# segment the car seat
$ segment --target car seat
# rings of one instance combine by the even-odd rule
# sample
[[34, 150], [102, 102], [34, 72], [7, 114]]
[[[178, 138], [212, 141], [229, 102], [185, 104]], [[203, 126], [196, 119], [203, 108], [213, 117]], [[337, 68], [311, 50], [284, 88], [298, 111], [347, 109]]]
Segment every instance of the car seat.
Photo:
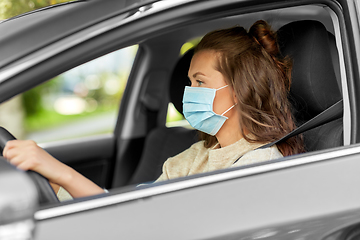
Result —
[[[163, 163], [170, 157], [174, 156], [188, 148], [194, 143], [198, 141], [197, 131], [193, 129], [189, 129], [184, 127], [164, 127], [166, 126], [152, 129], [145, 140], [144, 149], [141, 158], [135, 172], [131, 178], [128, 184], [136, 184], [150, 182], [154, 181], [161, 175]], [[178, 112], [182, 113], [182, 101], [184, 89], [186, 85], [189, 85], [189, 81], [187, 75], [193, 53], [193, 50], [189, 50], [179, 59], [174, 69], [171, 77], [169, 90], [170, 100], [176, 108]]]
[[[289, 99], [293, 106], [293, 113], [296, 121], [299, 125], [311, 119], [338, 101], [342, 99], [340, 88], [340, 78], [338, 62], [338, 55], [333, 35], [327, 31], [323, 24], [317, 21], [307, 20], [289, 23], [280, 28], [277, 32], [280, 50], [283, 56], [288, 56], [292, 58], [293, 64], [291, 88]], [[306, 151], [311, 151], [325, 149], [343, 145], [343, 128], [342, 118], [303, 133]]]

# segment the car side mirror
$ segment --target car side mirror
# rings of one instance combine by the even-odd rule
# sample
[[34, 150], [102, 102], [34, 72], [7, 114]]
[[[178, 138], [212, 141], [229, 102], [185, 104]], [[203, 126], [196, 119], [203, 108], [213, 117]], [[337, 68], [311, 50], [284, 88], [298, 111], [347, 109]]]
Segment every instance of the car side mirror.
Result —
[[34, 214], [38, 207], [38, 195], [36, 187], [26, 173], [18, 170], [10, 164], [2, 157], [0, 157], [0, 239], [33, 239], [33, 236], [35, 227]]

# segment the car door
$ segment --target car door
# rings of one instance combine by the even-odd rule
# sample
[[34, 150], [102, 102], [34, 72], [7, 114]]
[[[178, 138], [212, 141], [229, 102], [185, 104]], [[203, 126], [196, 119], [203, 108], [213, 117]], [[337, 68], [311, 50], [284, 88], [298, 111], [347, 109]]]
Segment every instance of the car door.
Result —
[[96, 239], [105, 236], [109, 238], [142, 239], [297, 239], [305, 237], [311, 239], [321, 239], [342, 226], [348, 226], [360, 219], [359, 193], [353, 184], [360, 181], [358, 171], [359, 167], [359, 144], [345, 148], [319, 152], [315, 154], [306, 154], [301, 157], [292, 157], [255, 166], [223, 170], [146, 186], [114, 190], [108, 197], [90, 199], [70, 204], [38, 211], [35, 215], [37, 222], [37, 239], [83, 238]]

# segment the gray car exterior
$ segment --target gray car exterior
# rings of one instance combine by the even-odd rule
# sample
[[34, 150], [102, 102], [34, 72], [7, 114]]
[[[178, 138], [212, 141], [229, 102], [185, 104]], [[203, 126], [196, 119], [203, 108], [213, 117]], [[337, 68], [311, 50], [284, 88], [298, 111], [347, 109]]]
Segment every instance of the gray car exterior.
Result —
[[[325, 5], [337, 16], [343, 52], [344, 71], [348, 93], [344, 93], [344, 111], [349, 117], [345, 120], [344, 131], [348, 131], [344, 138], [345, 146], [308, 153], [245, 167], [228, 169], [171, 180], [166, 182], [139, 186], [118, 186], [113, 182], [119, 182], [122, 178], [116, 175], [112, 180], [114, 189], [107, 194], [46, 206], [38, 206], [36, 189], [27, 174], [16, 170], [3, 159], [0, 163], [0, 238], [17, 234], [24, 239], [222, 239], [354, 239], [360, 227], [360, 192], [358, 188], [360, 181], [360, 131], [358, 118], [360, 109], [360, 27], [360, 3], [356, 0], [323, 0], [319, 1], [301, 0], [296, 1], [274, 0], [257, 1], [243, 0], [199, 1], [184, 0], [144, 1], [132, 2], [113, 0], [74, 1], [23, 15], [0, 23], [0, 103], [73, 67], [110, 52], [157, 36], [188, 25], [234, 14], [243, 14], [304, 5]], [[135, 111], [140, 90], [137, 79], [144, 75], [142, 66], [138, 66], [133, 74], [134, 82], [121, 105], [116, 132], [113, 136], [101, 140], [101, 147], [98, 139], [74, 143], [74, 146], [87, 146], [90, 150], [86, 152], [74, 150], [68, 160], [79, 154], [89, 157], [96, 155], [98, 148], [105, 146], [103, 158], [112, 158], [111, 153], [118, 148], [121, 140], [140, 135], [144, 132], [143, 126], [135, 124]], [[47, 149], [57, 157], [67, 152], [65, 147], [49, 145]], [[169, 34], [159, 44], [166, 48], [167, 41], [180, 41], [182, 37]], [[160, 63], [173, 60], [159, 58]], [[67, 21], [55, 21], [65, 17]]]

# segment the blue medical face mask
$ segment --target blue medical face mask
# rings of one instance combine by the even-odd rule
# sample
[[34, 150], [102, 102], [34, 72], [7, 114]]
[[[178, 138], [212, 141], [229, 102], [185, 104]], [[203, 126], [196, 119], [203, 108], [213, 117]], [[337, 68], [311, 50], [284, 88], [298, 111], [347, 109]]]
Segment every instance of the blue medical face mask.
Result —
[[224, 123], [228, 118], [223, 115], [232, 109], [235, 105], [231, 106], [230, 108], [220, 115], [215, 113], [213, 110], [213, 102], [215, 97], [216, 91], [224, 88], [228, 86], [227, 85], [217, 89], [206, 88], [200, 87], [190, 87], [186, 86], [185, 89], [183, 99], [183, 113], [185, 117], [192, 127], [213, 136], [218, 132]]

